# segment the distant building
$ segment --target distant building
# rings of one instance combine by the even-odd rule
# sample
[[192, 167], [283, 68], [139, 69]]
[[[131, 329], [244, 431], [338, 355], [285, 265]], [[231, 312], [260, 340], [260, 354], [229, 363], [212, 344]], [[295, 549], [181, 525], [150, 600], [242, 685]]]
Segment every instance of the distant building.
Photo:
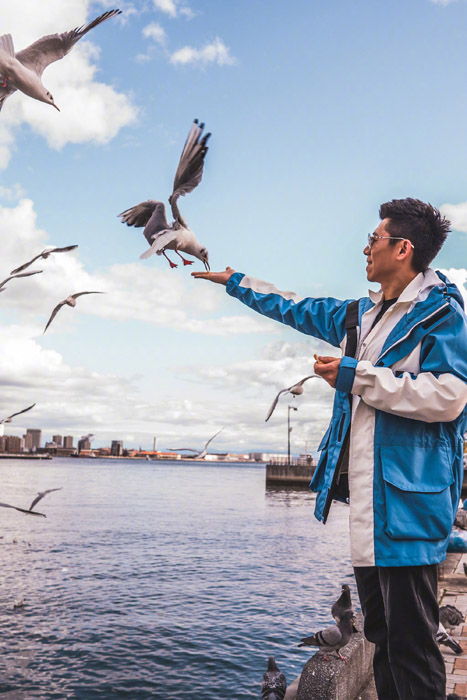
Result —
[[86, 438], [83, 438], [78, 441], [77, 448], [78, 454], [82, 452], [83, 451], [90, 451], [91, 447], [91, 445], [90, 440]]
[[68, 449], [72, 449], [73, 447], [73, 436], [65, 436], [64, 439], [64, 447]]
[[52, 439], [56, 446], [61, 446], [62, 444], [62, 436], [60, 435], [54, 435], [52, 438]]
[[24, 438], [24, 443], [25, 449], [29, 451], [33, 451], [41, 446], [41, 439], [42, 433], [41, 429], [27, 429]]
[[0, 439], [0, 452], [6, 452], [7, 436], [1, 436]]
[[111, 455], [114, 456], [122, 456], [123, 454], [123, 441], [116, 440], [112, 440], [111, 445]]
[[7, 436], [6, 443], [6, 452], [13, 454], [20, 454], [23, 450], [24, 442], [23, 438], [16, 436]]
[[255, 452], [249, 454], [249, 460], [257, 462], [268, 462], [273, 461], [277, 464], [287, 464], [288, 458], [287, 454], [279, 453]]

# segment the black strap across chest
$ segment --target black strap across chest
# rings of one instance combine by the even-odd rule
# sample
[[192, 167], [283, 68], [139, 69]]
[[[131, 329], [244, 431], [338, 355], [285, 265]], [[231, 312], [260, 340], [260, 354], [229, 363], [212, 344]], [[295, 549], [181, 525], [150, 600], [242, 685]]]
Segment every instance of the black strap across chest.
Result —
[[355, 357], [357, 349], [358, 335], [357, 329], [359, 324], [359, 306], [358, 299], [350, 302], [347, 306], [345, 320], [345, 327], [347, 336], [344, 356]]

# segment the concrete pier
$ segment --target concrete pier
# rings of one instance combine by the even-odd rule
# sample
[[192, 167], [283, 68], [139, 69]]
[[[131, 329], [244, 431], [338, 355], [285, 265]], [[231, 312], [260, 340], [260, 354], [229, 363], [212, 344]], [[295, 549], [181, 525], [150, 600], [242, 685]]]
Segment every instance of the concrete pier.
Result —
[[266, 464], [266, 484], [290, 486], [307, 488], [309, 485], [315, 470], [315, 466], [293, 464], [289, 465], [285, 464]]

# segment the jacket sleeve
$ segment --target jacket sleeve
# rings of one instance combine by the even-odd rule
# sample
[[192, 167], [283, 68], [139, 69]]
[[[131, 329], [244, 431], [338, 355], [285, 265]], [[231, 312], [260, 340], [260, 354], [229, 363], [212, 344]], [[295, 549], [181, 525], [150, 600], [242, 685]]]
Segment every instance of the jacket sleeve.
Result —
[[280, 291], [273, 285], [247, 276], [237, 272], [232, 275], [227, 284], [227, 293], [259, 313], [296, 329], [301, 332], [321, 339], [336, 347], [339, 346], [345, 334], [345, 316], [346, 308], [349, 302], [330, 298], [302, 298], [292, 292]]
[[429, 422], [448, 422], [456, 419], [463, 411], [467, 403], [467, 326], [464, 314], [459, 313], [422, 339], [420, 356], [421, 372], [415, 376], [405, 371], [400, 377], [390, 367], [375, 367], [370, 361], [359, 361], [352, 358], [342, 358], [335, 387], [342, 391], [347, 391], [360, 396], [364, 402], [376, 409], [404, 417]]

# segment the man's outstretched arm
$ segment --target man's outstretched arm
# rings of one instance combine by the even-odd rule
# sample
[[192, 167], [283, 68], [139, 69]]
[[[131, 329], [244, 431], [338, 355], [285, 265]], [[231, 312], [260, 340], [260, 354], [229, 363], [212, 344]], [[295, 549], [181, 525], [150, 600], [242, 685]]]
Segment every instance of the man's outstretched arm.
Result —
[[293, 327], [303, 333], [314, 336], [338, 347], [345, 334], [345, 314], [348, 302], [331, 298], [303, 298], [290, 291], [280, 291], [272, 284], [244, 275], [228, 267], [222, 272], [194, 272], [191, 276], [201, 279], [206, 279], [219, 284], [225, 285], [228, 294], [238, 299], [250, 308], [272, 319]]

